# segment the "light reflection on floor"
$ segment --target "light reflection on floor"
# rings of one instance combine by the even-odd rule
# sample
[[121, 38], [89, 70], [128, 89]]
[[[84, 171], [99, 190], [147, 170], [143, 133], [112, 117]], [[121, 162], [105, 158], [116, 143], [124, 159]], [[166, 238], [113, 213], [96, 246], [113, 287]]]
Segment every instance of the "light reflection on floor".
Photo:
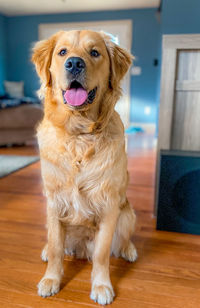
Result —
[[126, 135], [127, 143], [127, 150], [128, 156], [131, 156], [135, 154], [135, 153], [138, 154], [138, 151], [142, 153], [141, 154], [151, 151], [151, 152], [155, 152], [156, 151], [157, 139], [155, 136], [155, 134], [142, 132], [143, 133], [139, 132], [141, 133], [138, 133]]

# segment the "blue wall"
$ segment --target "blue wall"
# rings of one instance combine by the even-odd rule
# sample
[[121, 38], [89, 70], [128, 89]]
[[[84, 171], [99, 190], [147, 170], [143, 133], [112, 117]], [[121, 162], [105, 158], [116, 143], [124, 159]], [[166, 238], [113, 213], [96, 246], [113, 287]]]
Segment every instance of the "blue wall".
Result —
[[3, 86], [3, 82], [6, 78], [6, 40], [5, 23], [5, 17], [2, 15], [0, 15], [0, 95], [4, 93]]
[[[143, 73], [139, 76], [131, 76], [131, 122], [156, 122], [156, 116], [157, 89], [158, 71], [158, 67], [153, 66], [153, 59], [158, 57], [159, 43], [159, 25], [155, 17], [155, 9], [144, 9], [140, 10], [108, 11], [97, 12], [43, 15], [28, 16], [12, 17], [6, 18], [6, 24], [8, 41], [7, 43], [8, 63], [7, 78], [15, 81], [25, 80], [25, 95], [34, 95], [39, 86], [38, 79], [30, 62], [30, 51], [32, 43], [38, 40], [38, 25], [42, 23], [74, 22], [104, 20], [133, 19], [133, 37], [132, 52], [136, 57], [135, 65], [141, 67]], [[149, 116], [144, 115], [144, 106], [150, 106], [151, 112]]]
[[[135, 65], [141, 67], [142, 71], [141, 76], [131, 76], [131, 122], [157, 122], [157, 107], [159, 103], [160, 89], [161, 39], [163, 34], [194, 33], [200, 33], [200, 0], [163, 0], [163, 6], [161, 24], [158, 23], [155, 17], [155, 9], [128, 10], [118, 11], [110, 11], [46, 15], [7, 17], [0, 15], [0, 94], [2, 91], [2, 82], [5, 78], [18, 81], [25, 80], [25, 95], [34, 95], [39, 86], [38, 79], [30, 62], [30, 51], [32, 43], [38, 40], [38, 24], [44, 23], [72, 22], [125, 19], [133, 19], [133, 37], [132, 52], [136, 57]], [[144, 114], [144, 109], [145, 105], [151, 107], [151, 112], [149, 116]], [[159, 58], [159, 66], [153, 66], [153, 59]], [[5, 50], [6, 40], [7, 42], [7, 49]]]
[[179, 34], [196, 33], [200, 33], [200, 0], [164, 0], [163, 2], [162, 25], [162, 34]]

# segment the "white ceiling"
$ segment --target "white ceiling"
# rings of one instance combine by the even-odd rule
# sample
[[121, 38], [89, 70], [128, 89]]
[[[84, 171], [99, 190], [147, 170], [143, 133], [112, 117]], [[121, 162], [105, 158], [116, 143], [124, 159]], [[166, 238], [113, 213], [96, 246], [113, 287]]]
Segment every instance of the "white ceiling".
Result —
[[119, 10], [124, 9], [145, 8], [158, 7], [160, 0], [0, 0], [0, 13], [9, 16], [22, 15], [45, 14], [57, 13], [78, 12], [90, 11], [107, 10]]

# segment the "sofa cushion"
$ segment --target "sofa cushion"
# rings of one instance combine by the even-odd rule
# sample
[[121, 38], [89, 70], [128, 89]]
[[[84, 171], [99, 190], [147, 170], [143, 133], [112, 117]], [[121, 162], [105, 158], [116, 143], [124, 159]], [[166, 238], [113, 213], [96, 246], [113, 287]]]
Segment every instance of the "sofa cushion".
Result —
[[10, 96], [8, 97], [15, 98], [20, 98], [24, 96], [24, 83], [23, 81], [17, 82], [8, 81], [4, 81], [4, 85], [6, 94]]
[[4, 109], [17, 106], [21, 104], [21, 100], [18, 98], [5, 98], [1, 99], [0, 97], [0, 109]]
[[28, 104], [24, 104], [19, 106], [11, 108], [7, 108], [0, 110], [0, 129], [2, 133], [2, 129], [7, 130], [5, 129], [29, 128], [33, 128], [41, 119], [43, 115], [43, 111], [41, 106], [40, 105], [32, 104], [33, 105]]
[[40, 104], [40, 102], [37, 98], [29, 97], [15, 98], [11, 98], [4, 96], [5, 97], [0, 97], [0, 109], [4, 109], [12, 107], [14, 107], [25, 104]]

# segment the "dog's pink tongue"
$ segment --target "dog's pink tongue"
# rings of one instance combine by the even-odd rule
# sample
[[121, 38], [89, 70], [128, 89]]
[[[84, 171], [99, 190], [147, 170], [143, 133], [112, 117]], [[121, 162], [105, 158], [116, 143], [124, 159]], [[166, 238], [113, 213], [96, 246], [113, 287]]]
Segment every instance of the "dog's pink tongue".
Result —
[[73, 88], [68, 90], [67, 90], [64, 95], [64, 97], [68, 104], [72, 105], [73, 106], [79, 106], [83, 104], [87, 99], [88, 96], [87, 91], [82, 88], [78, 88], [78, 89]]

